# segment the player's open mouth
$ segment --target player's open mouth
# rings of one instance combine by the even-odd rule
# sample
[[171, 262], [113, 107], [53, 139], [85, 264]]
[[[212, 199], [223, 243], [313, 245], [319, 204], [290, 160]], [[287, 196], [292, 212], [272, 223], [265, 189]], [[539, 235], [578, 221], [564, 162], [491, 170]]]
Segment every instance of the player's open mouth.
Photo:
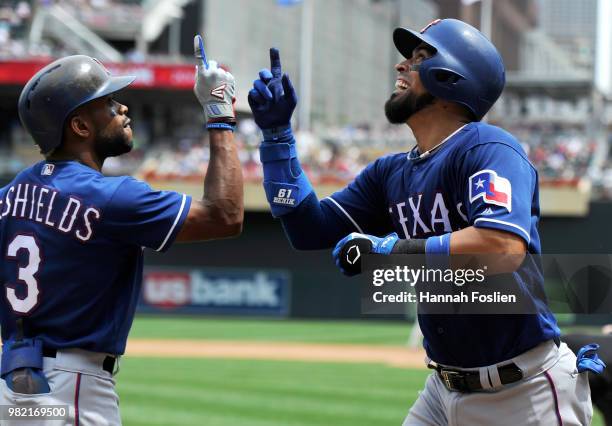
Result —
[[131, 128], [130, 125], [131, 121], [129, 118], [125, 123], [123, 127], [126, 128]]
[[406, 81], [399, 79], [397, 79], [395, 84], [395, 88], [399, 90], [405, 90], [409, 87]]

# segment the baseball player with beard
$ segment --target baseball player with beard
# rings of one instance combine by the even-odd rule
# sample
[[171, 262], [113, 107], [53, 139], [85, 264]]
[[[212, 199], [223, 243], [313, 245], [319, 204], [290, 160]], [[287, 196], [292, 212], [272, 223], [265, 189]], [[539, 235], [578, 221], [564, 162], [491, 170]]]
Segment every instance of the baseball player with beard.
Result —
[[[127, 177], [107, 177], [100, 173], [105, 159], [132, 150], [132, 132], [127, 107], [116, 100], [112, 94], [134, 82], [134, 77], [113, 77], [98, 60], [84, 55], [69, 56], [53, 62], [36, 73], [23, 89], [19, 101], [19, 113], [23, 124], [39, 147], [45, 159], [19, 173], [12, 182], [0, 190], [0, 249], [3, 260], [0, 266], [0, 321], [3, 346], [0, 367], [0, 407], [35, 408], [48, 405], [68, 407], [60, 420], [47, 420], [43, 414], [27, 418], [27, 425], [119, 425], [121, 421], [113, 377], [117, 371], [119, 356], [124, 353], [142, 282], [144, 248], [164, 252], [175, 242], [198, 241], [235, 236], [241, 232], [243, 216], [243, 188], [241, 168], [233, 138], [234, 121], [234, 77], [206, 58], [201, 37], [195, 36], [196, 73], [195, 94], [205, 111], [210, 145], [210, 160], [204, 183], [204, 196], [200, 201], [176, 192], [152, 190], [146, 183]], [[26, 424], [19, 418], [11, 419], [5, 412], [1, 424]]]
[[560, 330], [544, 299], [539, 265], [525, 253], [540, 254], [540, 242], [537, 227], [539, 214], [537, 174], [517, 140], [506, 131], [480, 121], [501, 94], [506, 80], [503, 62], [495, 47], [476, 28], [455, 19], [435, 20], [419, 32], [397, 27], [392, 38], [404, 60], [395, 66], [397, 73], [396, 89], [384, 106], [389, 122], [410, 126], [418, 144], [408, 152], [383, 156], [366, 167], [345, 189], [319, 201], [298, 161], [290, 120], [298, 99], [288, 76], [282, 74], [278, 50], [270, 49], [271, 70], [262, 70], [249, 93], [249, 104], [264, 137], [259, 151], [264, 171], [264, 188], [274, 216], [279, 218], [293, 247], [304, 250], [334, 248], [333, 256], [344, 273], [355, 274], [360, 268], [347, 261], [348, 249], [366, 240], [369, 252], [381, 254], [435, 254], [440, 255], [480, 253], [497, 254], [505, 259], [498, 272], [511, 273], [517, 287], [531, 299], [538, 312], [524, 315], [418, 315], [425, 346], [433, 371], [403, 425], [585, 425], [591, 422], [592, 408], [586, 374], [578, 374], [575, 355], [559, 340]]

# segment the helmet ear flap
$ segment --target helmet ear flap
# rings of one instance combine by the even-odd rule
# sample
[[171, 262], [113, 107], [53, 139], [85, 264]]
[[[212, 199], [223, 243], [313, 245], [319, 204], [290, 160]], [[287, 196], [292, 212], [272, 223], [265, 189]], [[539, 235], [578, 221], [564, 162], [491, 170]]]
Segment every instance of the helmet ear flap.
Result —
[[[447, 84], [453, 84], [457, 82], [464, 77], [459, 74], [451, 70], [435, 68], [437, 69], [433, 69], [433, 73], [435, 82], [442, 84], [446, 83]], [[411, 64], [409, 68], [410, 71], [420, 71], [422, 64]], [[427, 72], [430, 73], [429, 69]]]
[[463, 76], [455, 71], [443, 68], [434, 68], [429, 70], [429, 74], [433, 76], [434, 81], [438, 84], [443, 85], [453, 85], [462, 80], [466, 80]]
[[448, 68], [434, 65], [425, 69], [422, 66], [420, 72], [421, 79], [425, 87], [432, 95], [446, 99], [452, 99], [462, 88], [457, 86], [461, 81], [466, 81], [466, 78], [458, 72]]
[[459, 98], [452, 101], [464, 106], [466, 111], [474, 122], [479, 120], [476, 113], [471, 105], [475, 103], [468, 98], [472, 95], [466, 85], [467, 80], [463, 75], [456, 71], [445, 67], [438, 67], [434, 66], [426, 70], [421, 69], [420, 74], [426, 89], [434, 96], [439, 98], [451, 100], [459, 94]]

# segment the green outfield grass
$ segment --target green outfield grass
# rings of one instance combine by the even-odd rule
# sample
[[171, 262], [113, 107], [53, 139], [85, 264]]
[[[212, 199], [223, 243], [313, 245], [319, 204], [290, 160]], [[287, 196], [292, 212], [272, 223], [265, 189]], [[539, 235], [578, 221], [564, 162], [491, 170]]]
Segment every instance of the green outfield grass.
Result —
[[[379, 364], [371, 364], [203, 359], [141, 358], [128, 356], [123, 359], [117, 381], [122, 416], [125, 426], [171, 425], [176, 426], [233, 426], [237, 425], [260, 426], [399, 426], [423, 386], [428, 370], [394, 368]], [[131, 338], [274, 341], [386, 345], [405, 345], [411, 329], [410, 323], [355, 321], [292, 321], [255, 319], [163, 318], [138, 316], [130, 333]], [[597, 414], [593, 426], [604, 426]]]
[[162, 318], [158, 317], [137, 316], [130, 334], [130, 338], [233, 340], [266, 341], [306, 342], [315, 343], [334, 343], [392, 345], [405, 345], [413, 325], [409, 322], [367, 321], [276, 320], [256, 319], [232, 319], [177, 317]]
[[417, 396], [417, 390], [422, 388], [427, 371], [389, 368], [384, 365], [202, 359], [160, 359], [126, 358], [117, 384], [123, 421], [126, 426], [178, 425], [209, 426], [233, 426], [237, 425], [260, 426], [349, 426], [400, 425], [407, 411]]
[[[405, 345], [412, 329], [412, 323], [408, 321], [378, 321], [356, 320], [351, 321], [329, 320], [283, 320], [242, 318], [162, 317], [138, 315], [135, 320], [130, 334], [131, 338], [171, 339], [241, 340], [258, 341], [275, 341], [348, 344]], [[564, 333], [579, 332], [597, 334], [601, 327], [568, 326], [563, 328]]]

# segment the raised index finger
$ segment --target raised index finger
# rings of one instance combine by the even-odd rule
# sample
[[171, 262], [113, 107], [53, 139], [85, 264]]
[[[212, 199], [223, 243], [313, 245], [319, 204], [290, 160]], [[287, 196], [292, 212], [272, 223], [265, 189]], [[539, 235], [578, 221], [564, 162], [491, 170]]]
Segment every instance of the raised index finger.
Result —
[[279, 54], [279, 50], [276, 48], [270, 48], [270, 53], [271, 73], [272, 71], [273, 78], [280, 78], [281, 76], [281, 64]]
[[199, 34], [194, 37], [194, 55], [196, 59], [197, 60], [201, 60], [206, 70], [209, 66], [205, 52], [202, 38]]

